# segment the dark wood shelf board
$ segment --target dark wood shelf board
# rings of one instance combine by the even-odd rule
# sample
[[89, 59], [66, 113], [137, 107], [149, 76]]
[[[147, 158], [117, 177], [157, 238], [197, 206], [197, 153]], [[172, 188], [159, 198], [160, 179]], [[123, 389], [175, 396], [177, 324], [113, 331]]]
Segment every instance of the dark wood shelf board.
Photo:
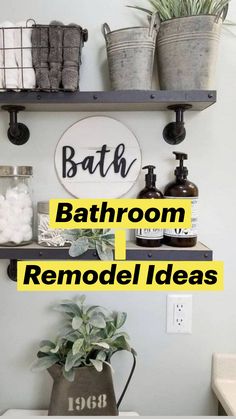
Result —
[[[141, 260], [180, 261], [211, 261], [213, 257], [213, 252], [207, 247], [199, 242], [194, 248], [176, 248], [165, 246], [158, 248], [144, 248], [136, 246], [134, 243], [128, 242], [127, 245], [127, 260]], [[98, 260], [97, 254], [95, 250], [90, 250], [80, 257], [76, 258], [71, 258], [68, 252], [68, 248], [62, 248], [42, 247], [35, 243], [26, 246], [12, 247], [0, 247], [0, 259], [15, 260]]]
[[13, 91], [0, 92], [0, 107], [3, 105], [21, 105], [26, 107], [26, 111], [119, 111], [165, 111], [168, 106], [178, 104], [191, 104], [194, 111], [201, 111], [216, 103], [216, 91], [205, 91], [200, 90], [194, 91], [166, 91], [164, 90], [150, 91], [137, 90], [139, 91], [125, 91], [71, 92], [49, 92], [31, 91], [11, 92]]

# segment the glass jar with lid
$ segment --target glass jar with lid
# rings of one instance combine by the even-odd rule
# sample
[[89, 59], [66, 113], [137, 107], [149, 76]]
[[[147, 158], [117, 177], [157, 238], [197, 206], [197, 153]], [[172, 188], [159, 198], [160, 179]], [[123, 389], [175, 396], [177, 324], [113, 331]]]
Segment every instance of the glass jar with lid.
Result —
[[31, 243], [33, 236], [33, 205], [31, 185], [31, 181], [33, 173], [33, 168], [30, 166], [0, 166], [0, 246], [10, 246], [25, 245]]
[[51, 229], [49, 226], [49, 201], [42, 201], [37, 203], [38, 223], [38, 244], [42, 246], [53, 247], [68, 247], [71, 243], [66, 237], [65, 230], [61, 229]]

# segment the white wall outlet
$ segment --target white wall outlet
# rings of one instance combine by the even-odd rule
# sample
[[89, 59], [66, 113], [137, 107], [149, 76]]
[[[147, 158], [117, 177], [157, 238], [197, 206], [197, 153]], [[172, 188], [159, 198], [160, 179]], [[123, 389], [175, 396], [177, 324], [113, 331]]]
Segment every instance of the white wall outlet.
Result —
[[192, 295], [168, 295], [167, 300], [167, 333], [172, 334], [180, 334], [178, 333], [187, 334], [192, 334]]

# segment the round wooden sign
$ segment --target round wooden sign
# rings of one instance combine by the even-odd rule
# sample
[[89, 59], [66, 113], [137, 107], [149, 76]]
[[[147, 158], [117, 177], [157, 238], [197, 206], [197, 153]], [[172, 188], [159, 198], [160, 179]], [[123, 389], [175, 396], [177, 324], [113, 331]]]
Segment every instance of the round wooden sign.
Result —
[[71, 126], [62, 136], [57, 145], [55, 153], [55, 165], [58, 177], [65, 189], [73, 196], [79, 198], [117, 198], [127, 193], [136, 181], [139, 175], [141, 167], [141, 151], [137, 140], [135, 136], [124, 124], [110, 117], [98, 116], [83, 119]]

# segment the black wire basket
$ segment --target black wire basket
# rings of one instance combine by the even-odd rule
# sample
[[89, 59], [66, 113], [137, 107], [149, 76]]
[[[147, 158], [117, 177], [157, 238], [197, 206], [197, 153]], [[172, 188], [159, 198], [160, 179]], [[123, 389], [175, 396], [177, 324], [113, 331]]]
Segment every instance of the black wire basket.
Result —
[[81, 55], [84, 44], [88, 39], [88, 31], [80, 26], [75, 24], [67, 25], [54, 21], [48, 25], [40, 24], [36, 24], [34, 20], [30, 19], [26, 21], [26, 26], [12, 26], [0, 27], [0, 91], [45, 91], [49, 92], [66, 91], [75, 91], [79, 90], [79, 77], [81, 61]]

